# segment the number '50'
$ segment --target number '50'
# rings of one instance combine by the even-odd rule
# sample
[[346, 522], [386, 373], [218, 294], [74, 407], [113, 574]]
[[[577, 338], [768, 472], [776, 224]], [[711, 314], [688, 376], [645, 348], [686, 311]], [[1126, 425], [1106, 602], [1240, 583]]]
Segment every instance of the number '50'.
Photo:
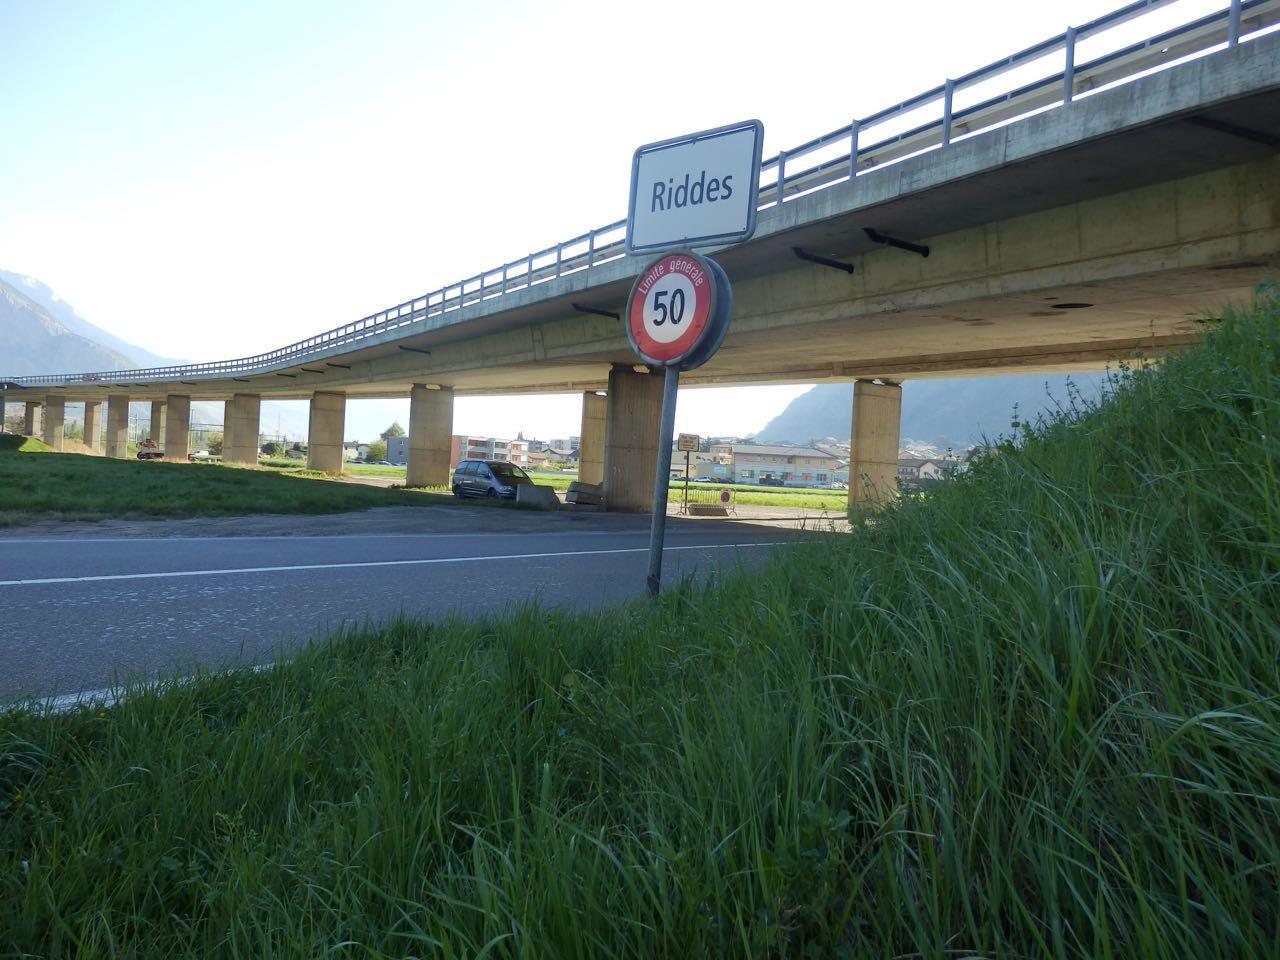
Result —
[[[669, 319], [672, 325], [679, 325], [683, 319], [686, 299], [684, 290], [678, 288], [673, 291], [663, 290], [655, 290], [653, 300], [653, 311], [662, 315], [653, 321], [654, 326], [659, 326], [663, 324]], [[669, 295], [669, 303], [666, 301]]]

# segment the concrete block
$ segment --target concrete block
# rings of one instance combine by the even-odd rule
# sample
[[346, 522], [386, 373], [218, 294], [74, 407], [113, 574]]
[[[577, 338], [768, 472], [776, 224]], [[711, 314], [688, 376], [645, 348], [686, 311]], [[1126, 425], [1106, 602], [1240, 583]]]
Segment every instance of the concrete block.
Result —
[[603, 485], [575, 481], [570, 483], [566, 497], [566, 502], [584, 505], [598, 505], [603, 503]]
[[697, 516], [728, 517], [726, 506], [718, 503], [690, 503], [688, 506], [688, 516]]
[[554, 489], [548, 485], [528, 484], [521, 484], [516, 487], [516, 503], [530, 504], [546, 510], [554, 510], [559, 508], [560, 502]]

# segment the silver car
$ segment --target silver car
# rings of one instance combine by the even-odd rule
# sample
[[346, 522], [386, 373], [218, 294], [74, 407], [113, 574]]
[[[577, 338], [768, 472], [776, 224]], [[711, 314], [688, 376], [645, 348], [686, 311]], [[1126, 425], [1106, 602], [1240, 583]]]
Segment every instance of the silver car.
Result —
[[454, 471], [452, 481], [452, 493], [459, 498], [470, 497], [515, 499], [517, 486], [533, 484], [531, 478], [518, 466], [505, 461], [461, 460]]

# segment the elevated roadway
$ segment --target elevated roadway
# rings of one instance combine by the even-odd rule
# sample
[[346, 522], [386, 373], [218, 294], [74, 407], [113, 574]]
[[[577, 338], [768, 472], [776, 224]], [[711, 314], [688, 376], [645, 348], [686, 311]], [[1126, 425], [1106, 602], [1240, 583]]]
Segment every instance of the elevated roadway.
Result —
[[[735, 284], [732, 330], [715, 359], [683, 380], [689, 385], [856, 380], [850, 501], [871, 504], [892, 492], [900, 384], [903, 379], [1010, 371], [1067, 371], [1156, 356], [1197, 341], [1203, 321], [1280, 271], [1280, 33], [1280, 1], [1229, 2], [1211, 16], [1078, 63], [1079, 47], [1168, 5], [1146, 0], [771, 158], [761, 183], [758, 233], [751, 241], [714, 251]], [[652, 481], [659, 383], [636, 369], [618, 313], [643, 259], [622, 256], [617, 223], [260, 357], [181, 367], [13, 378], [8, 399], [27, 401], [29, 427], [43, 413], [46, 438], [56, 441], [65, 402], [152, 400], [168, 454], [185, 455], [186, 411], [191, 398], [226, 400], [231, 460], [256, 457], [258, 398], [310, 398], [312, 466], [339, 469], [345, 399], [412, 396], [410, 483], [446, 483], [454, 395], [583, 391], [583, 454], [613, 509], [646, 509]], [[991, 87], [1001, 79], [1040, 65], [1040, 79], [1008, 89]], [[107, 411], [107, 452], [120, 454], [122, 421]]]

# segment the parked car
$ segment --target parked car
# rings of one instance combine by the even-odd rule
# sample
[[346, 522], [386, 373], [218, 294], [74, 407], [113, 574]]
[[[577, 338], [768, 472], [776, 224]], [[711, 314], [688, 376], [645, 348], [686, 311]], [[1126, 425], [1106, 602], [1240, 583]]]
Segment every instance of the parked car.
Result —
[[211, 450], [203, 449], [192, 451], [188, 453], [188, 461], [194, 461], [202, 459], [206, 459], [212, 456]]
[[453, 472], [452, 491], [457, 498], [471, 497], [515, 499], [516, 488], [521, 485], [530, 485], [534, 482], [521, 468], [505, 461], [461, 460]]

